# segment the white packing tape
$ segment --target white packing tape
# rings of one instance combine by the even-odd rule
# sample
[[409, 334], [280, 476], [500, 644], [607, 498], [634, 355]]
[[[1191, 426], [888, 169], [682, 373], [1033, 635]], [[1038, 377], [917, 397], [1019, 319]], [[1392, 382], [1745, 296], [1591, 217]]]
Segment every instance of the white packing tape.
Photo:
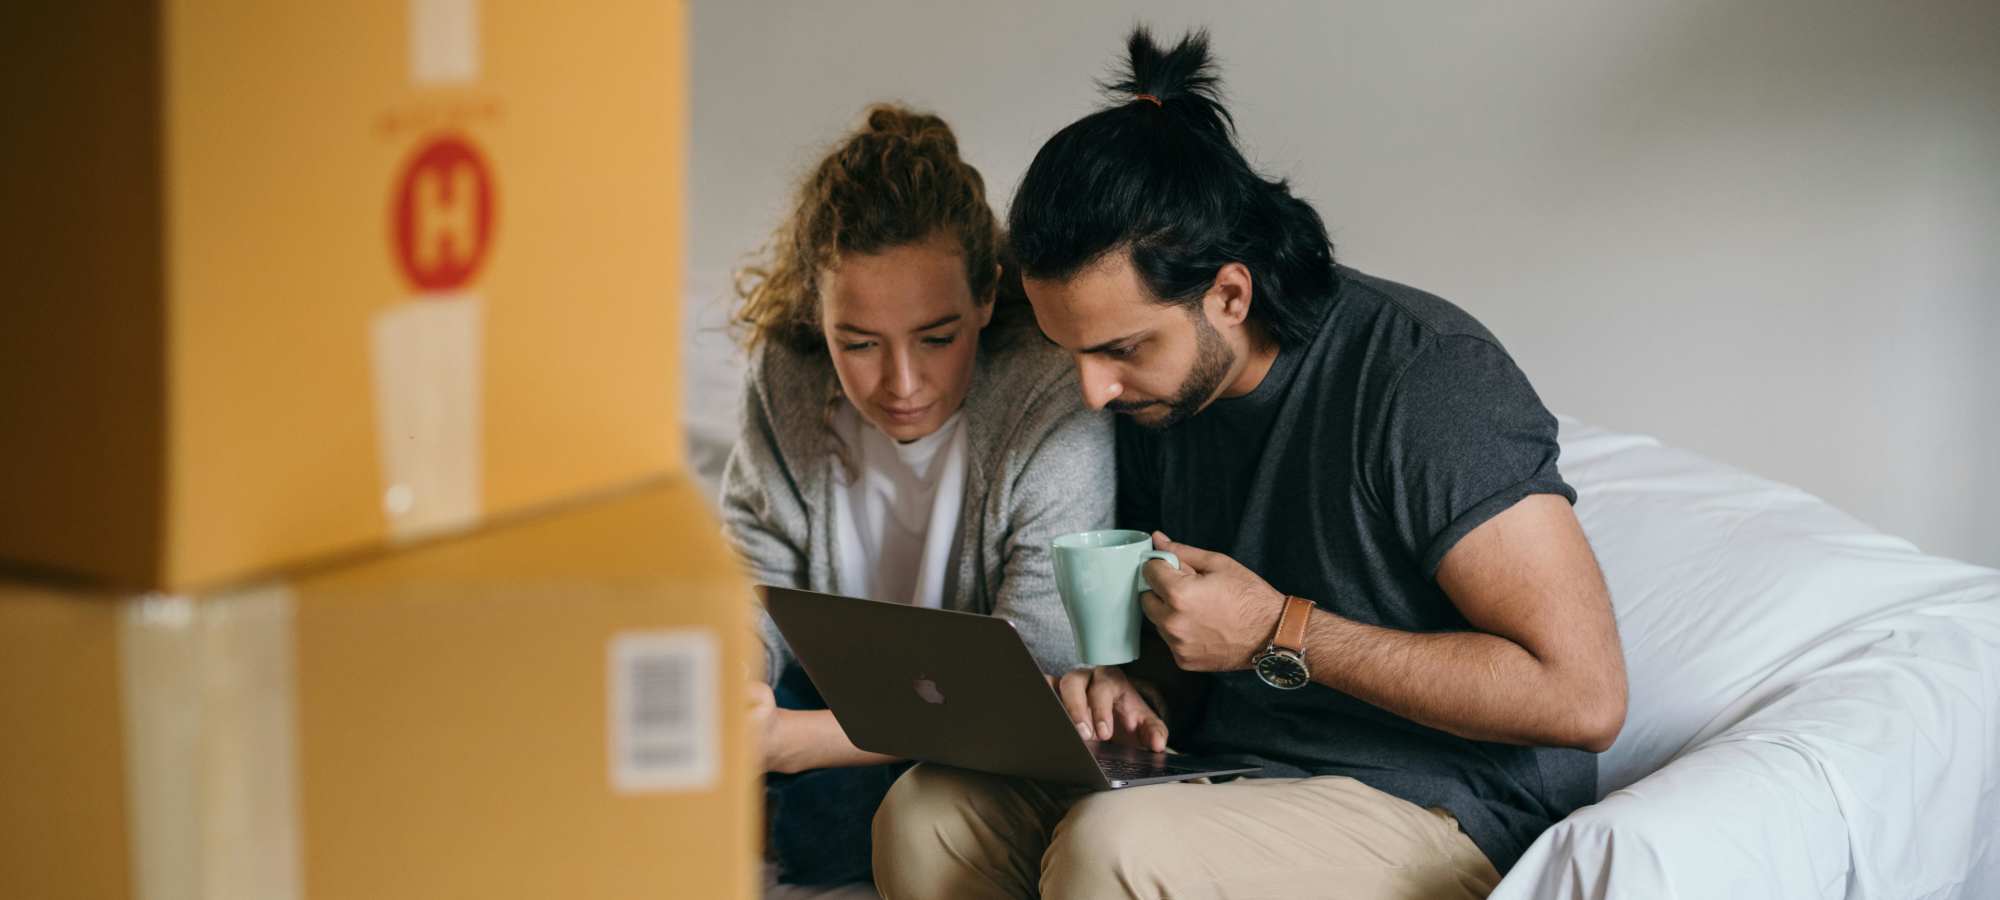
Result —
[[127, 793], [130, 798], [130, 850], [136, 900], [299, 900], [303, 895], [298, 792], [296, 694], [292, 593], [284, 584], [271, 584], [197, 602], [184, 597], [151, 596], [125, 605], [119, 625]]
[[437, 86], [472, 82], [478, 80], [480, 67], [479, 10], [477, 0], [408, 0], [408, 41], [410, 80], [414, 86]]
[[466, 527], [476, 522], [483, 512], [483, 361], [483, 301], [473, 294], [425, 296], [394, 305], [375, 316], [372, 331], [378, 446], [382, 476], [382, 501], [391, 539], [408, 540]]

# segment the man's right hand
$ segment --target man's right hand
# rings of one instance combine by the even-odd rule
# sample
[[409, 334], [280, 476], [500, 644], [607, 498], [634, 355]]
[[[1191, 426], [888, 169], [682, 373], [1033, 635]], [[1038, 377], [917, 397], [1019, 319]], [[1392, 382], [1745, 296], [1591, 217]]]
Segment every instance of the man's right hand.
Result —
[[1114, 741], [1145, 750], [1161, 752], [1166, 749], [1168, 727], [1124, 672], [1116, 667], [1102, 666], [1075, 669], [1055, 680], [1054, 687], [1080, 736], [1086, 740]]

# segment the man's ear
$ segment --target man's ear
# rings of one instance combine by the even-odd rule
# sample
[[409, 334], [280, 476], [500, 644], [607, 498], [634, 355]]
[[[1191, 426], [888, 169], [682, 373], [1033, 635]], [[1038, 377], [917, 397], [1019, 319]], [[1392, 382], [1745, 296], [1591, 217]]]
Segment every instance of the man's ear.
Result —
[[1240, 325], [1247, 319], [1253, 296], [1251, 272], [1241, 262], [1229, 262], [1219, 269], [1204, 302], [1219, 325]]

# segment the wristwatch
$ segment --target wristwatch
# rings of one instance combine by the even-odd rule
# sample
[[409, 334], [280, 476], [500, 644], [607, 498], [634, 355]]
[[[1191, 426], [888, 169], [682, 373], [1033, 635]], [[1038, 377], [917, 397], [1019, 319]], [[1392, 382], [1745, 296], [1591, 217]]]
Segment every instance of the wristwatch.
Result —
[[1310, 683], [1310, 672], [1304, 654], [1304, 641], [1306, 629], [1314, 603], [1310, 600], [1295, 596], [1287, 596], [1274, 636], [1268, 645], [1252, 659], [1254, 671], [1264, 683], [1280, 690], [1295, 690]]

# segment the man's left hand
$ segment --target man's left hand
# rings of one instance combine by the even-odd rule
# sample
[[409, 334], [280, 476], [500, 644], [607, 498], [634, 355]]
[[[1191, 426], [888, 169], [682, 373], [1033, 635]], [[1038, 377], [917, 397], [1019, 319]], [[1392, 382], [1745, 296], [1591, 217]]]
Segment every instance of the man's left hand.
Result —
[[1152, 535], [1155, 548], [1173, 553], [1184, 565], [1179, 571], [1160, 559], [1148, 561], [1141, 573], [1152, 590], [1141, 595], [1142, 608], [1171, 651], [1178, 666], [1184, 670], [1217, 672], [1248, 669], [1253, 655], [1270, 643], [1286, 597], [1228, 555], [1174, 542], [1158, 531]]

